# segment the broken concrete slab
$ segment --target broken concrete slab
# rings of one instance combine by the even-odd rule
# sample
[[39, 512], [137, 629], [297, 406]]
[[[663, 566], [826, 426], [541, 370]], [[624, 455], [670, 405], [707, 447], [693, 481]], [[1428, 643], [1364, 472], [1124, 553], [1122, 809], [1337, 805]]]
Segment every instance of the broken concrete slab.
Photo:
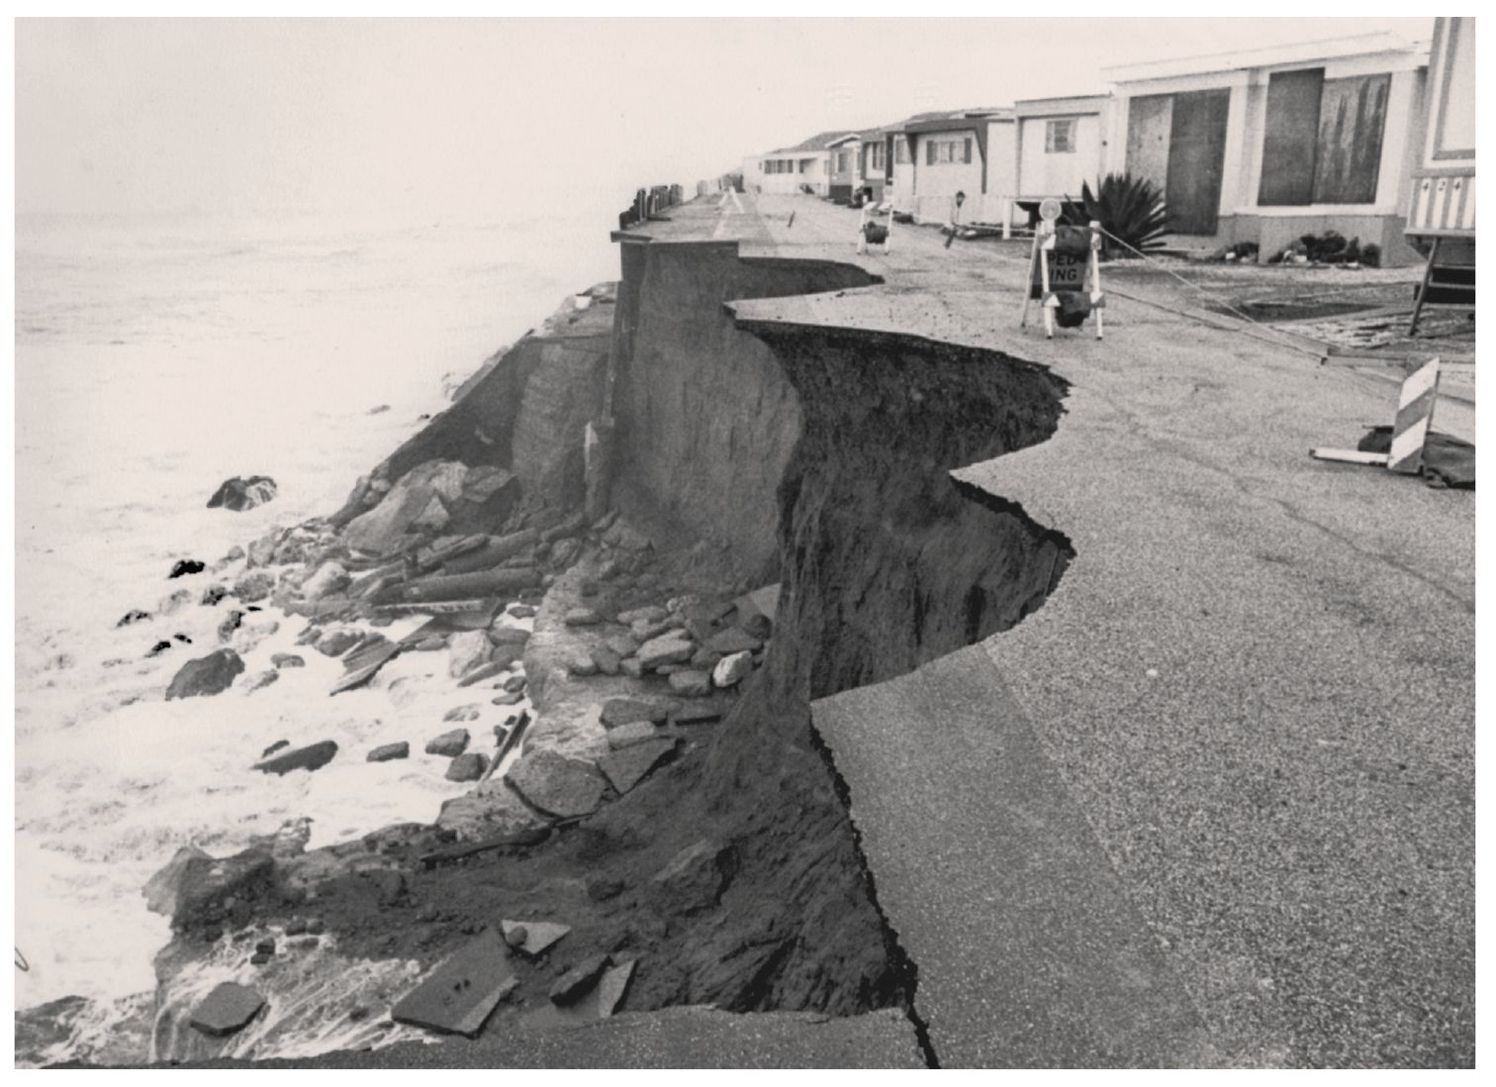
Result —
[[573, 1005], [594, 988], [605, 970], [610, 964], [610, 957], [604, 954], [589, 957], [568, 970], [552, 985], [549, 995], [552, 1003], [561, 1006]]
[[177, 672], [170, 684], [165, 695], [166, 700], [214, 695], [227, 689], [238, 675], [245, 671], [245, 663], [233, 649], [220, 649], [204, 657], [189, 661]]
[[664, 723], [671, 707], [666, 703], [626, 698], [611, 698], [604, 703], [600, 713], [600, 721], [605, 728], [611, 728], [639, 721], [648, 721], [655, 724]]
[[609, 753], [597, 761], [599, 768], [620, 795], [627, 793], [677, 748], [678, 741], [674, 737], [652, 738]]
[[223, 982], [213, 989], [193, 1011], [189, 1021], [192, 1027], [211, 1037], [226, 1037], [236, 1033], [248, 1025], [266, 1004], [264, 997], [255, 989], [233, 982]]
[[540, 921], [520, 921], [502, 920], [501, 927], [504, 937], [510, 947], [532, 957], [539, 956], [557, 943], [571, 931], [571, 927], [560, 923]]
[[372, 644], [366, 643], [344, 659], [345, 673], [330, 690], [330, 694], [334, 695], [366, 685], [381, 668], [405, 649], [405, 644], [382, 640]]
[[701, 839], [678, 852], [666, 866], [652, 878], [652, 882], [657, 891], [669, 900], [672, 909], [686, 913], [714, 906], [718, 901], [730, 878], [732, 854], [730, 848], [706, 839]]
[[421, 983], [394, 1006], [390, 1015], [394, 1021], [440, 1032], [476, 1037], [496, 1006], [518, 984], [507, 945], [493, 929], [486, 929], [428, 974]]
[[599, 806], [606, 784], [590, 762], [568, 758], [546, 748], [524, 754], [507, 773], [505, 780], [526, 802], [539, 811], [556, 818], [574, 818], [589, 814]]
[[488, 768], [487, 756], [477, 752], [467, 752], [453, 758], [446, 771], [445, 776], [447, 780], [458, 782], [477, 781], [483, 777]]

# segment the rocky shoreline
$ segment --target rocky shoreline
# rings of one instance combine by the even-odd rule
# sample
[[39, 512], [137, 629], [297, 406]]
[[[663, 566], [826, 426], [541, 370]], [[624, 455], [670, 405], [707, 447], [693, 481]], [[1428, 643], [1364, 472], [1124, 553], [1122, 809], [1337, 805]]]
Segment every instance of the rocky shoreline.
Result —
[[[759, 888], [734, 884], [767, 861], [758, 788], [735, 800], [705, 786], [711, 751], [741, 700], [751, 701], [774, 629], [778, 588], [740, 577], [725, 556], [662, 525], [633, 525], [613, 510], [588, 518], [597, 493], [582, 426], [554, 430], [550, 444], [525, 435], [530, 413], [575, 419], [595, 413], [600, 371], [598, 341], [612, 328], [612, 284], [570, 299], [540, 334], [495, 357], [457, 392], [454, 403], [364, 480], [334, 516], [272, 531], [212, 564], [182, 563], [171, 574], [210, 582], [169, 596], [169, 604], [220, 609], [219, 647], [180, 666], [165, 699], [210, 699], [234, 687], [251, 693], [294, 675], [306, 652], [340, 660], [345, 671], [328, 694], [381, 686], [398, 715], [411, 676], [386, 681], [381, 670], [400, 655], [428, 654], [453, 703], [440, 720], [409, 720], [406, 738], [354, 751], [329, 739], [245, 753], [250, 773], [314, 775], [333, 762], [405, 760], [413, 748], [446, 760], [445, 778], [473, 786], [445, 803], [432, 825], [395, 825], [351, 841], [311, 850], [304, 820], [225, 858], [185, 845], [144, 890], [151, 908], [171, 917], [173, 940], [157, 957], [158, 994], [126, 1030], [82, 1055], [106, 1063], [174, 1062], [378, 1046], [434, 1033], [476, 1034], [493, 1015], [526, 1026], [573, 1026], [620, 1012], [708, 1002], [729, 1010], [808, 1009], [846, 1014], [899, 1002], [902, 991], [875, 932], [851, 927], [845, 947], [796, 947], [794, 910], [768, 918]], [[844, 827], [845, 817], [814, 759], [781, 766], [769, 786], [813, 823]], [[562, 382], [526, 383], [523, 409], [492, 410], [515, 365], [538, 340], [570, 350]], [[18, 1037], [34, 1055], [67, 1048], [68, 1001], [18, 1014]], [[298, 617], [297, 653], [275, 653], [268, 669], [250, 671], [242, 658]], [[239, 508], [274, 498], [274, 483], [257, 478]], [[791, 967], [805, 956], [830, 958], [831, 967]], [[794, 848], [826, 852], [815, 835]]]

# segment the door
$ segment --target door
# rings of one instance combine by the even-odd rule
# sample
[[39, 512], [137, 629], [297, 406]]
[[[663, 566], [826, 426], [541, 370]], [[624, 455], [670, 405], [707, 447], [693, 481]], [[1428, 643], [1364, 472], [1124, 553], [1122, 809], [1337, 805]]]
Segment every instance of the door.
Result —
[[1179, 234], [1212, 235], [1217, 230], [1224, 161], [1227, 118], [1230, 93], [1227, 89], [1174, 94], [1167, 174], [1166, 195], [1171, 231]]

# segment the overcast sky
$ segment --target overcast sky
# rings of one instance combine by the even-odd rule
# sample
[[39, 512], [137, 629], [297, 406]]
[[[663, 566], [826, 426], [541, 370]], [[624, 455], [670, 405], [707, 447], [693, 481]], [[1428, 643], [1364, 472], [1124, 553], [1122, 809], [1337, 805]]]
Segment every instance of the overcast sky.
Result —
[[1010, 104], [1014, 99], [1102, 90], [1098, 72], [1105, 65], [1382, 30], [1415, 39], [1431, 36], [1430, 19], [1060, 20], [469, 21], [465, 20], [19, 20], [16, 25], [16, 199], [19, 212], [362, 210], [391, 214], [482, 213], [498, 204], [567, 191], [631, 191], [637, 185], [714, 175], [738, 164], [745, 154], [790, 144], [822, 129], [885, 123], [922, 110]]

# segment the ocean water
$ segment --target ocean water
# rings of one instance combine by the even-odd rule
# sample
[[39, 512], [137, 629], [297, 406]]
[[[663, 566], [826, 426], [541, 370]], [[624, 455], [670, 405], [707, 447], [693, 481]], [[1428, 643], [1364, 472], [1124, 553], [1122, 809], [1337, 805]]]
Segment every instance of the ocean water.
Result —
[[[18, 1009], [76, 994], [100, 1010], [77, 1036], [108, 1032], [110, 1009], [135, 1008], [156, 985], [151, 959], [169, 939], [167, 920], [146, 910], [140, 887], [184, 844], [223, 856], [295, 819], [310, 819], [312, 847], [355, 837], [396, 821], [434, 819], [443, 801], [464, 789], [442, 779], [445, 762], [420, 753], [457, 699], [445, 678], [446, 654], [409, 654], [391, 663], [371, 689], [327, 697], [341, 665], [293, 642], [304, 622], [265, 611], [244, 653], [249, 674], [268, 668], [271, 652], [298, 651], [308, 663], [263, 690], [164, 703], [165, 686], [182, 662], [215, 648], [223, 610], [196, 603], [213, 574], [166, 580], [176, 558], [212, 562], [270, 528], [336, 510], [356, 480], [445, 403], [443, 375], [465, 374], [554, 311], [565, 296], [617, 274], [607, 210], [601, 206], [492, 222], [371, 223], [327, 218], [18, 218], [16, 226], [16, 947], [30, 967], [15, 974]], [[248, 771], [267, 745], [331, 739], [341, 744], [339, 758], [317, 773], [271, 777]], [[204, 507], [223, 478], [270, 474], [281, 488], [276, 501], [244, 514]], [[257, 1055], [291, 1054], [348, 1041], [318, 1028]], [[365, 764], [367, 747], [400, 738], [412, 742], [411, 760]], [[151, 646], [180, 634], [193, 640], [150, 658]], [[153, 613], [149, 622], [115, 626], [132, 607]], [[89, 1051], [80, 1041], [46, 1054], [53, 1060]], [[193, 599], [175, 607], [168, 598], [185, 587]]]

